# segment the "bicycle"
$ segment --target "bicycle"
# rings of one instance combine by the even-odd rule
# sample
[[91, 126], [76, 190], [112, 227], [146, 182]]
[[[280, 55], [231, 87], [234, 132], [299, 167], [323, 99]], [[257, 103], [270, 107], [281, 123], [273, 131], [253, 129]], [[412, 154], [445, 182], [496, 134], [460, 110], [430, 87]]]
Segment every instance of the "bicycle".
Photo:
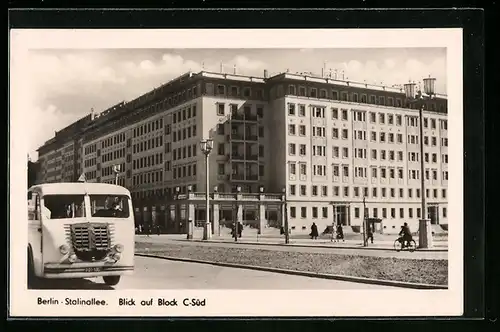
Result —
[[400, 237], [394, 241], [394, 249], [398, 252], [405, 249], [406, 248], [409, 250], [407, 251], [414, 252], [416, 249], [416, 243], [413, 239], [407, 242], [409, 243], [404, 247], [403, 246], [404, 240], [403, 242], [402, 237]]

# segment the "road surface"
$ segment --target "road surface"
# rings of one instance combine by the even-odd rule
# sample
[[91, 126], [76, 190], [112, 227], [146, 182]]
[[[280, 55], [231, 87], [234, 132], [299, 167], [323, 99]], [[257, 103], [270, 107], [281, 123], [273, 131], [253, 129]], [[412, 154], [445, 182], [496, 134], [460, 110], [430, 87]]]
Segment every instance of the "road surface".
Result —
[[115, 289], [119, 290], [132, 289], [278, 289], [282, 290], [291, 289], [299, 290], [306, 289], [398, 289], [394, 287], [373, 285], [298, 276], [236, 268], [212, 266], [207, 264], [176, 262], [162, 259], [137, 256], [135, 260], [136, 270], [132, 276], [123, 276], [119, 284], [113, 287], [105, 285], [101, 278], [78, 280], [56, 280], [44, 281], [42, 285], [36, 288], [45, 289], [85, 289], [96, 290]]

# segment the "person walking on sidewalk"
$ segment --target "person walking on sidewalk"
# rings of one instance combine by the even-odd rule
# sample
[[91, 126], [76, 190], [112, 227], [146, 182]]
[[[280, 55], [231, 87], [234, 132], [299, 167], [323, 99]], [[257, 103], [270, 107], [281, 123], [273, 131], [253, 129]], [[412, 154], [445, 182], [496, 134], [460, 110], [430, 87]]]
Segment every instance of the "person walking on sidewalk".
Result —
[[371, 244], [373, 244], [374, 239], [373, 235], [373, 231], [371, 226], [369, 225], [368, 224], [367, 231], [367, 237], [366, 242], [367, 244], [369, 240], [371, 240]]
[[317, 239], [318, 235], [318, 231], [317, 226], [313, 221], [313, 223], [311, 227], [311, 234], [310, 232], [311, 239]]
[[343, 230], [342, 225], [339, 223], [337, 226], [336, 232], [337, 234], [337, 240], [343, 239], [341, 240], [344, 242], [345, 242]]

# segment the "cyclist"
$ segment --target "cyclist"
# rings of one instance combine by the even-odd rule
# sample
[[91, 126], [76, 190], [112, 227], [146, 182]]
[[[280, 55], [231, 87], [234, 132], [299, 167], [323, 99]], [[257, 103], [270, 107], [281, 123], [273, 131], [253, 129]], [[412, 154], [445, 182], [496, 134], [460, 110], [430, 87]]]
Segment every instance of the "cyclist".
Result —
[[410, 244], [410, 241], [412, 241], [412, 237], [410, 229], [407, 223], [405, 222], [403, 226], [401, 226], [401, 231], [399, 232], [399, 236], [401, 236], [400, 240], [402, 244], [402, 248], [404, 248]]

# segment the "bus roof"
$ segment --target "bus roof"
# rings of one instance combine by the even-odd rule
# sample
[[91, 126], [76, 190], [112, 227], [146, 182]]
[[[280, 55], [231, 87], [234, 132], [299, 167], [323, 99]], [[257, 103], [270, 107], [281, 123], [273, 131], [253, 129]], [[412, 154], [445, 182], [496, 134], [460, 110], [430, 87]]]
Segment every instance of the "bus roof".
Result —
[[123, 187], [114, 184], [79, 182], [73, 183], [51, 183], [35, 185], [30, 188], [29, 191], [41, 193], [39, 194], [44, 195], [55, 195], [59, 194], [68, 195], [89, 194], [120, 195], [125, 195], [130, 196], [129, 190]]

